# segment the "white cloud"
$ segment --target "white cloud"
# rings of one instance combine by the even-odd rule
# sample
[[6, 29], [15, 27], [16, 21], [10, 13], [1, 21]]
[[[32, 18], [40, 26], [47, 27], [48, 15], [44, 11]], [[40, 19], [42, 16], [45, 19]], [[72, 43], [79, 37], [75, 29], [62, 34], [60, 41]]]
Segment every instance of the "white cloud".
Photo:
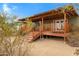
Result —
[[7, 4], [3, 4], [2, 8], [4, 13], [8, 13], [9, 14], [14, 13], [14, 9], [15, 10], [18, 8], [15, 6], [10, 6]]
[[5, 15], [7, 16], [8, 20], [6, 21], [11, 22], [13, 20], [9, 18], [12, 17], [15, 13], [15, 9], [16, 11], [17, 6], [13, 5], [12, 6], [8, 4], [3, 4], [2, 7], [2, 14], [3, 12], [2, 16]]
[[2, 6], [3, 10], [3, 12], [8, 13], [12, 12], [11, 11], [11, 8], [8, 7], [8, 4], [3, 4], [3, 8]]

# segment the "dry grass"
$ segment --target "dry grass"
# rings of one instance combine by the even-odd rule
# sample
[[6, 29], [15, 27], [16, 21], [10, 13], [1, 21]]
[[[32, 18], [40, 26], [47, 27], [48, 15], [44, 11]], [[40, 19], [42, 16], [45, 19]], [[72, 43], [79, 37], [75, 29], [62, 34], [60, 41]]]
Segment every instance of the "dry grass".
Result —
[[11, 56], [16, 56], [14, 55], [18, 56], [22, 55], [20, 56], [24, 55], [22, 56], [27, 55], [29, 54], [27, 53], [29, 42], [28, 44], [27, 40], [20, 36], [19, 37], [13, 36], [15, 37], [11, 37], [8, 39], [9, 38], [4, 38], [6, 39], [2, 41], [0, 45], [0, 55], [4, 55], [2, 56], [6, 55]]

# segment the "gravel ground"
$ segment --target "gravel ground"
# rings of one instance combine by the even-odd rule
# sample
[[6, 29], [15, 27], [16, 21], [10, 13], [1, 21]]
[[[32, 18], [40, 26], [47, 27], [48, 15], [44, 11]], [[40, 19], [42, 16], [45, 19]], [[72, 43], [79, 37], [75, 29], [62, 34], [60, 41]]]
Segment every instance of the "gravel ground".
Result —
[[63, 38], [53, 38], [49, 39], [40, 39], [35, 41], [31, 43], [30, 44], [30, 48], [28, 52], [29, 52], [29, 55], [34, 56], [70, 56], [75, 55], [73, 54], [77, 51], [75, 50], [79, 47], [72, 47], [66, 44], [63, 40]]

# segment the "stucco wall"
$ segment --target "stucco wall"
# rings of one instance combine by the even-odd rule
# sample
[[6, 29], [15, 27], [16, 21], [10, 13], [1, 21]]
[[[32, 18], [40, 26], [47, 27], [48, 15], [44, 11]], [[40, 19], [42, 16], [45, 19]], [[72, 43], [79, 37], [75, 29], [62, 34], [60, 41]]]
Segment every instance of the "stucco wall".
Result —
[[79, 47], [79, 17], [75, 17], [71, 19], [69, 19], [69, 21], [71, 25], [71, 31], [67, 38], [67, 42], [70, 46]]
[[69, 20], [70, 25], [71, 23], [71, 31], [79, 31], [79, 17], [74, 17], [70, 19]]

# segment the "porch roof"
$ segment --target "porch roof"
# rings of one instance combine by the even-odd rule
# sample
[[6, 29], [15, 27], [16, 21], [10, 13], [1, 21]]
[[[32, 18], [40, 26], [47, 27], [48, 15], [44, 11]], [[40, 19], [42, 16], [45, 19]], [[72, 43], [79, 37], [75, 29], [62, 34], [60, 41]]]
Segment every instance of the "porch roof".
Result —
[[[63, 19], [64, 17], [63, 11], [63, 7], [60, 7], [60, 8], [53, 10], [52, 10], [38, 14], [31, 16], [28, 18], [32, 20], [33, 21], [37, 21], [42, 19], [40, 18], [46, 18], [59, 19]], [[76, 16], [78, 16], [74, 8], [73, 7], [72, 5], [72, 9], [67, 11], [66, 12], [67, 17], [70, 18]]]
[[[38, 21], [42, 19], [40, 18], [44, 18], [44, 20], [49, 18], [52, 19], [56, 20], [57, 19], [64, 19], [64, 15], [63, 11], [64, 9], [63, 8], [65, 7], [61, 7], [53, 10], [50, 10], [46, 12], [40, 13], [29, 17], [21, 19], [18, 21], [24, 22], [28, 19], [30, 19], [32, 21]], [[78, 16], [73, 6], [71, 5], [67, 5], [72, 7], [72, 9], [71, 10], [67, 10], [66, 12], [67, 18], [75, 17]]]

